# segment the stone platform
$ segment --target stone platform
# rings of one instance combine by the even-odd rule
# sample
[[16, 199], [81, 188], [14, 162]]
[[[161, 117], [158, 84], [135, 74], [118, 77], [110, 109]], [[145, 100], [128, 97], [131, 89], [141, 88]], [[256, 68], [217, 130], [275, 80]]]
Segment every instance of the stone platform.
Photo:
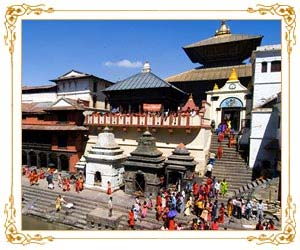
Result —
[[87, 222], [89, 228], [94, 229], [117, 229], [119, 224], [121, 220], [124, 215], [120, 212], [114, 210], [111, 217], [107, 216], [109, 212], [108, 209], [97, 207], [88, 214], [86, 218]]

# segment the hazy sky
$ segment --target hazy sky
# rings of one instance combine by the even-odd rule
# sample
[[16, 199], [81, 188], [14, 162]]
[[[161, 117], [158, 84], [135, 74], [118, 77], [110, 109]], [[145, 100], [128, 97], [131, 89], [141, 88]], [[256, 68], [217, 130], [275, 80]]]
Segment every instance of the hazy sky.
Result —
[[[22, 25], [22, 85], [44, 85], [51, 84], [49, 80], [54, 79], [73, 69], [82, 72], [94, 75], [114, 82], [128, 77], [141, 71], [142, 66], [145, 61], [150, 62], [153, 73], [163, 78], [197, 67], [200, 64], [193, 64], [182, 49], [183, 46], [211, 37], [220, 26], [221, 21], [187, 20], [172, 21], [154, 20], [133, 20], [109, 21], [101, 20], [97, 21], [41, 20], [23, 20]], [[263, 35], [262, 45], [277, 44], [281, 43], [281, 22], [277, 20], [228, 20], [227, 24], [233, 34]]]

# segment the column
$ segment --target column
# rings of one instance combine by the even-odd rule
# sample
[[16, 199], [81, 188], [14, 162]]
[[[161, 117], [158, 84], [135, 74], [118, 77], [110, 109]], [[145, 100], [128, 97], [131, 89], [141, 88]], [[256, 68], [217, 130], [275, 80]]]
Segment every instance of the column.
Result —
[[30, 163], [31, 159], [28, 151], [27, 153], [26, 151], [27, 155], [27, 165], [30, 166]]
[[60, 171], [61, 171], [61, 163], [59, 155], [57, 155], [57, 170]]

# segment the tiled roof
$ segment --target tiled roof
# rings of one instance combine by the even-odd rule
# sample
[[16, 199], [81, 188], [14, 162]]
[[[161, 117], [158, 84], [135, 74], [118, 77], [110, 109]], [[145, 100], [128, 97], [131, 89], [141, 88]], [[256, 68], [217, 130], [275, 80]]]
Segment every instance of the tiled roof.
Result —
[[255, 39], [262, 38], [262, 36], [252, 35], [247, 35], [231, 34], [227, 34], [229, 35], [217, 36], [216, 36], [203, 40], [197, 42], [183, 47], [186, 48], [191, 48], [209, 45], [219, 44], [233, 42], [245, 40]]
[[54, 102], [35, 102], [31, 103], [22, 103], [22, 112], [31, 113], [42, 113], [46, 112], [44, 110], [50, 107], [53, 103]]
[[252, 75], [252, 66], [249, 64], [245, 65], [240, 65], [223, 67], [207, 68], [197, 68], [175, 75], [171, 76], [165, 79], [166, 81], [171, 82], [179, 82], [198, 81], [213, 80], [224, 79], [228, 79], [230, 75], [232, 68], [235, 68], [237, 72], [239, 78], [244, 77], [251, 77]]
[[163, 80], [151, 72], [141, 72], [126, 79], [118, 82], [115, 84], [105, 89], [104, 92], [113, 91], [126, 90], [139, 89], [160, 88], [172, 88], [176, 89], [181, 92], [184, 92], [173, 86], [167, 82]]
[[54, 84], [50, 84], [52, 85], [48, 85], [32, 86], [22, 86], [22, 91], [31, 90], [38, 90], [43, 89], [41, 90], [56, 88], [56, 85]]

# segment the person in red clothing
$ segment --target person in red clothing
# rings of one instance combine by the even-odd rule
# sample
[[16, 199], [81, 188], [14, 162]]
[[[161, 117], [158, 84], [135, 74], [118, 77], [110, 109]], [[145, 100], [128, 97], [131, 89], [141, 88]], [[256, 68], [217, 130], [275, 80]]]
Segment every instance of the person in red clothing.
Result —
[[110, 195], [111, 195], [112, 191], [111, 186], [111, 182], [109, 181], [107, 181], [107, 194]]
[[39, 175], [39, 179], [44, 179], [45, 177], [45, 171], [42, 169], [40, 169]]
[[80, 184], [79, 179], [76, 179], [75, 184], [75, 189], [78, 194], [80, 190], [80, 187], [79, 189]]
[[134, 217], [134, 213], [133, 208], [132, 208], [129, 213], [128, 215], [129, 217], [128, 224], [131, 229], [134, 229], [135, 223]]
[[235, 143], [236, 145], [235, 138], [234, 134], [231, 134], [229, 138], [229, 144], [228, 145], [230, 149]]
[[220, 159], [223, 157], [223, 148], [221, 144], [218, 146], [217, 154], [217, 158]]
[[193, 195], [196, 197], [198, 194], [199, 190], [199, 186], [197, 182], [194, 182], [193, 187]]
[[225, 207], [224, 203], [221, 203], [221, 208], [220, 206], [219, 212], [218, 223], [224, 223], [225, 208]]
[[222, 143], [224, 139], [224, 134], [225, 133], [221, 132], [218, 137], [218, 142]]
[[170, 218], [169, 221], [168, 226], [168, 230], [175, 230], [175, 223], [174, 218]]
[[217, 220], [214, 220], [211, 224], [211, 230], [218, 230], [219, 228], [219, 226]]
[[268, 225], [268, 230], [275, 230], [275, 226], [273, 220], [270, 219]]
[[156, 206], [161, 206], [162, 204], [162, 198], [160, 194], [161, 193], [159, 193], [156, 198]]

